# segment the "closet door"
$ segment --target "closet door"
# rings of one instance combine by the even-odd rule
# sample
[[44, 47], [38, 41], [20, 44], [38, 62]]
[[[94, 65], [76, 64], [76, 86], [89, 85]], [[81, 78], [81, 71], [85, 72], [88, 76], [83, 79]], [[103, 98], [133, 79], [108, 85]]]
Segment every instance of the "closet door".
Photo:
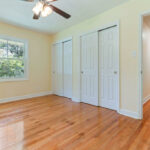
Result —
[[99, 63], [100, 73], [100, 83], [99, 81], [100, 89], [100, 106], [111, 109], [116, 110], [117, 108], [117, 101], [119, 93], [119, 57], [118, 38], [118, 34], [117, 27], [113, 27], [106, 29], [99, 32], [99, 55], [100, 59]]
[[54, 44], [53, 47], [53, 52], [52, 57], [53, 55], [52, 59], [53, 63], [53, 82], [52, 80], [53, 84], [53, 93], [60, 96], [63, 96], [63, 68], [62, 63], [63, 65], [63, 61], [62, 57], [63, 59], [62, 47], [62, 43], [57, 43], [59, 44]]
[[96, 105], [97, 107], [98, 103], [98, 32], [94, 32], [96, 33], [91, 33], [81, 37], [81, 101], [89, 104]]
[[64, 70], [63, 74], [64, 88], [64, 97], [71, 98], [72, 98], [72, 40], [70, 40], [63, 43], [63, 54], [64, 58], [63, 56], [64, 63], [64, 67], [63, 71]]

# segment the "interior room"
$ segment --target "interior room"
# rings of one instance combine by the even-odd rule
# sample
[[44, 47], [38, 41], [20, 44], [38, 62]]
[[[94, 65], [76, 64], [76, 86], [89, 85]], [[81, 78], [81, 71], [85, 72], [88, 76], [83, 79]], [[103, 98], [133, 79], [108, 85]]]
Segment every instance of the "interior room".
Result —
[[75, 0], [0, 0], [0, 150], [111, 150], [149, 150], [150, 140], [150, 100], [150, 44], [150, 0]]

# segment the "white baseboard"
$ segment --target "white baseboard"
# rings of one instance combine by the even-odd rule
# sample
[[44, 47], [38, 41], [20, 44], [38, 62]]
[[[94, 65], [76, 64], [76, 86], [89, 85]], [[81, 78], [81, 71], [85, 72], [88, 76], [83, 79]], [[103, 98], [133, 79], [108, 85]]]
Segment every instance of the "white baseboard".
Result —
[[52, 94], [52, 91], [46, 91], [48, 92], [44, 92], [32, 94], [22, 96], [18, 96], [9, 98], [0, 99], [0, 103], [4, 103], [16, 101], [27, 99], [30, 99], [31, 98], [43, 96], [50, 95]]
[[79, 102], [77, 103], [81, 102], [80, 99], [81, 98], [79, 98], [72, 97], [72, 101], [75, 102]]
[[129, 110], [122, 109], [117, 112], [120, 113], [122, 115], [130, 117], [136, 119], [140, 119], [139, 114], [136, 112], [129, 111]]
[[150, 95], [146, 97], [145, 97], [143, 101], [143, 104], [150, 100]]

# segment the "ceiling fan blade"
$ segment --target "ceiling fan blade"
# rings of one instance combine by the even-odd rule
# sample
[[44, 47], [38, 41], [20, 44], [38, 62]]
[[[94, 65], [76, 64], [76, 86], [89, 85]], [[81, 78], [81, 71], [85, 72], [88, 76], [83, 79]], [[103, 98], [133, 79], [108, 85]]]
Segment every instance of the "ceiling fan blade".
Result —
[[34, 0], [22, 0], [20, 1], [30, 2], [34, 2]]
[[48, 5], [52, 8], [52, 10], [60, 15], [65, 18], [68, 19], [72, 16], [70, 15], [56, 7], [52, 5]]
[[33, 18], [34, 20], [38, 20], [40, 18], [40, 14], [38, 15], [34, 14]]

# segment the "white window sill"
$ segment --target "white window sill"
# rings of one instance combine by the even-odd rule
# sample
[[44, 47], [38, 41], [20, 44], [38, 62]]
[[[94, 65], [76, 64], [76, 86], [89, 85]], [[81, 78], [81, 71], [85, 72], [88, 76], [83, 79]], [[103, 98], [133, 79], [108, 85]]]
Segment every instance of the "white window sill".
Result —
[[19, 79], [15, 78], [11, 78], [9, 79], [0, 79], [0, 82], [13, 82], [22, 81], [26, 81], [30, 79], [26, 78], [17, 78]]

